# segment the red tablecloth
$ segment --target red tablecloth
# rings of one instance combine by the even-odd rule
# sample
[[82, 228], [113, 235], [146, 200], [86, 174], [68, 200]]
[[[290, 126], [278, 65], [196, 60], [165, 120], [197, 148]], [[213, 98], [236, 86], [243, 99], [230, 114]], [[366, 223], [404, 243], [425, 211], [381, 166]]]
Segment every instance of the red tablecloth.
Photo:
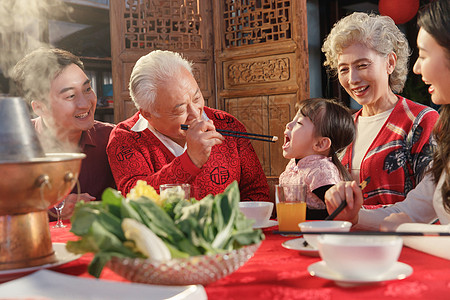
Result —
[[[266, 238], [255, 254], [247, 263], [234, 273], [205, 287], [209, 299], [383, 299], [450, 299], [450, 261], [426, 254], [407, 247], [403, 248], [399, 261], [411, 265], [414, 270], [412, 275], [406, 279], [348, 288], [339, 287], [332, 281], [311, 276], [306, 269], [310, 264], [320, 261], [320, 258], [304, 256], [293, 250], [286, 249], [280, 245], [290, 238], [272, 234], [272, 230], [277, 229], [275, 226], [264, 231]], [[92, 277], [87, 272], [87, 267], [93, 256], [87, 253], [79, 259], [54, 269], [56, 271], [82, 277]], [[52, 242], [65, 242], [72, 239], [76, 239], [69, 231], [69, 227], [62, 229], [51, 228]], [[105, 268], [100, 278], [106, 280], [127, 281], [110, 270]]]

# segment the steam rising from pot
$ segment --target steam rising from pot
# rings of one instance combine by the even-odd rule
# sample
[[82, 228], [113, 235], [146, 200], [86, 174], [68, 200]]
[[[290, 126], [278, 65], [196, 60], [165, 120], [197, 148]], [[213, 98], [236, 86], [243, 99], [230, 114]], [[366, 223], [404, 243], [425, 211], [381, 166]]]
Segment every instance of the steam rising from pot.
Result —
[[45, 42], [47, 29], [47, 20], [53, 18], [58, 18], [65, 15], [68, 16], [70, 12], [70, 8], [61, 0], [0, 0], [0, 67], [5, 77], [10, 77], [10, 73], [13, 66], [24, 56], [31, 51], [39, 47], [48, 47], [49, 45]]
[[[25, 99], [30, 104], [31, 100], [41, 100], [48, 95], [50, 88], [50, 83], [58, 73], [53, 72], [58, 69], [56, 58], [54, 65], [50, 64], [51, 60], [47, 60], [39, 66], [39, 62], [33, 65], [34, 69], [38, 68], [36, 72], [30, 72], [38, 75], [33, 75], [25, 73], [23, 80], [24, 85], [33, 85], [39, 91], [44, 91], [39, 94], [33, 94], [24, 90], [13, 84], [14, 66], [24, 57], [29, 53], [38, 48], [52, 48], [48, 43], [48, 20], [57, 19], [70, 19], [70, 15], [72, 8], [68, 6], [61, 0], [0, 0], [0, 71], [4, 77], [9, 78], [11, 87], [9, 93], [12, 96], [19, 96]], [[41, 143], [45, 152], [74, 152], [79, 150], [74, 148], [69, 142], [60, 140], [55, 141], [54, 134], [48, 134], [43, 141], [40, 135]], [[47, 120], [49, 130], [54, 130], [55, 128], [50, 120]]]

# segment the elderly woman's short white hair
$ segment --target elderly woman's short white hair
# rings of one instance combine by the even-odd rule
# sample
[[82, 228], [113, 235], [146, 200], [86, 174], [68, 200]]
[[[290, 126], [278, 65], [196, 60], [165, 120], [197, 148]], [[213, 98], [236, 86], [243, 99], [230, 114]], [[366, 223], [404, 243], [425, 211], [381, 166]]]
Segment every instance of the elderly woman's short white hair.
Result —
[[339, 20], [333, 27], [330, 33], [325, 40], [322, 49], [326, 57], [324, 64], [334, 76], [336, 75], [338, 64], [338, 56], [342, 53], [343, 49], [350, 46], [355, 43], [360, 43], [375, 51], [384, 57], [393, 52], [397, 55], [397, 63], [395, 68], [389, 79], [389, 85], [393, 92], [398, 93], [402, 91], [408, 74], [408, 62], [410, 54], [410, 49], [406, 37], [398, 28], [390, 17], [364, 13], [356, 12]]
[[169, 51], [155, 50], [140, 58], [136, 63], [131, 74], [129, 86], [130, 95], [137, 109], [140, 109], [157, 115], [158, 113], [155, 111], [154, 106], [157, 90], [159, 84], [165, 84], [166, 80], [172, 78], [179, 72], [181, 68], [186, 68], [192, 75], [192, 62], [185, 59], [178, 53]]

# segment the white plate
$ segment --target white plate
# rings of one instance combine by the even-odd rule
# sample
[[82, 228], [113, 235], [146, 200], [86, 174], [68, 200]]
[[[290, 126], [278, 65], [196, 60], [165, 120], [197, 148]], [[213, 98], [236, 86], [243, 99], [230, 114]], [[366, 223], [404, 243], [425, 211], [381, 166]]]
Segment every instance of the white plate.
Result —
[[207, 296], [204, 288], [200, 285], [174, 286], [165, 286], [112, 281], [106, 280], [99, 280], [91, 278], [82, 278], [47, 270], [40, 270], [32, 274], [0, 285], [0, 294], [2, 299], [36, 299], [81, 300], [89, 299], [94, 300], [111, 300], [134, 299], [132, 300], [149, 299], [206, 300]]
[[[450, 260], [450, 253], [448, 250], [450, 247], [450, 237], [438, 236], [403, 236], [403, 244], [411, 248], [433, 255], [446, 259]], [[450, 232], [450, 225], [421, 224], [419, 223], [404, 223], [397, 227], [396, 231], [405, 232]]]
[[262, 229], [272, 227], [278, 225], [278, 222], [275, 220], [269, 220], [266, 224], [259, 226], [255, 226], [254, 224], [253, 228], [256, 229]]
[[309, 244], [305, 246], [304, 244], [306, 239], [302, 238], [296, 238], [298, 239], [293, 239], [286, 241], [282, 243], [282, 246], [288, 249], [294, 250], [298, 250], [301, 254], [308, 256], [319, 257], [319, 250], [310, 245]]
[[25, 268], [4, 270], [0, 270], [0, 282], [10, 280], [41, 269], [51, 268], [59, 266], [67, 263], [77, 259], [82, 256], [79, 254], [74, 254], [66, 250], [66, 243], [53, 243], [53, 248], [55, 252], [56, 260], [55, 262], [37, 266]]
[[398, 262], [386, 273], [373, 279], [349, 279], [342, 275], [332, 270], [328, 267], [324, 261], [316, 262], [307, 267], [310, 275], [315, 276], [325, 279], [334, 280], [338, 286], [348, 287], [369, 284], [377, 283], [385, 281], [394, 280], [399, 280], [404, 279], [412, 274], [413, 270], [412, 267], [404, 263]]

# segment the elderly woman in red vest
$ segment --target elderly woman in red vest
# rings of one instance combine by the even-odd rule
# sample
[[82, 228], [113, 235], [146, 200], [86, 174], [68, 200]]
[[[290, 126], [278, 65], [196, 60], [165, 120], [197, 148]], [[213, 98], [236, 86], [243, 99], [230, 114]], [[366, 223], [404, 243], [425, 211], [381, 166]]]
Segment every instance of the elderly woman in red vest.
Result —
[[432, 129], [438, 118], [438, 113], [429, 107], [418, 104], [398, 95], [402, 90], [408, 73], [407, 67], [410, 50], [404, 35], [390, 17], [356, 12], [337, 22], [324, 42], [322, 50], [326, 57], [325, 64], [333, 74], [337, 74], [340, 83], [350, 97], [363, 106], [354, 116], [357, 129], [356, 140], [344, 150], [342, 164], [349, 169], [354, 179], [359, 183], [370, 177], [370, 182], [364, 190], [364, 205], [371, 208], [403, 201], [408, 192], [414, 188], [423, 177], [424, 172], [432, 158], [433, 146], [431, 135]]
[[[450, 1], [432, 1], [421, 10], [417, 21], [420, 28], [417, 39], [417, 43], [419, 50], [419, 57], [414, 66], [413, 70], [416, 74], [420, 74], [423, 81], [429, 86], [428, 90], [434, 103], [440, 105], [440, 117], [433, 130], [437, 145], [433, 158], [432, 165], [422, 181], [407, 195], [406, 199], [391, 206], [372, 210], [360, 209], [363, 202], [362, 194], [356, 182], [342, 182], [329, 189], [325, 196], [328, 210], [332, 211], [343, 201], [347, 202], [347, 207], [338, 215], [339, 219], [350, 220], [360, 228], [371, 229], [430, 232], [448, 232], [448, 227], [450, 223], [450, 144], [450, 81]], [[403, 240], [406, 245], [450, 260], [450, 240], [440, 237], [416, 238]], [[439, 225], [422, 223], [430, 223], [437, 219], [441, 221]]]

